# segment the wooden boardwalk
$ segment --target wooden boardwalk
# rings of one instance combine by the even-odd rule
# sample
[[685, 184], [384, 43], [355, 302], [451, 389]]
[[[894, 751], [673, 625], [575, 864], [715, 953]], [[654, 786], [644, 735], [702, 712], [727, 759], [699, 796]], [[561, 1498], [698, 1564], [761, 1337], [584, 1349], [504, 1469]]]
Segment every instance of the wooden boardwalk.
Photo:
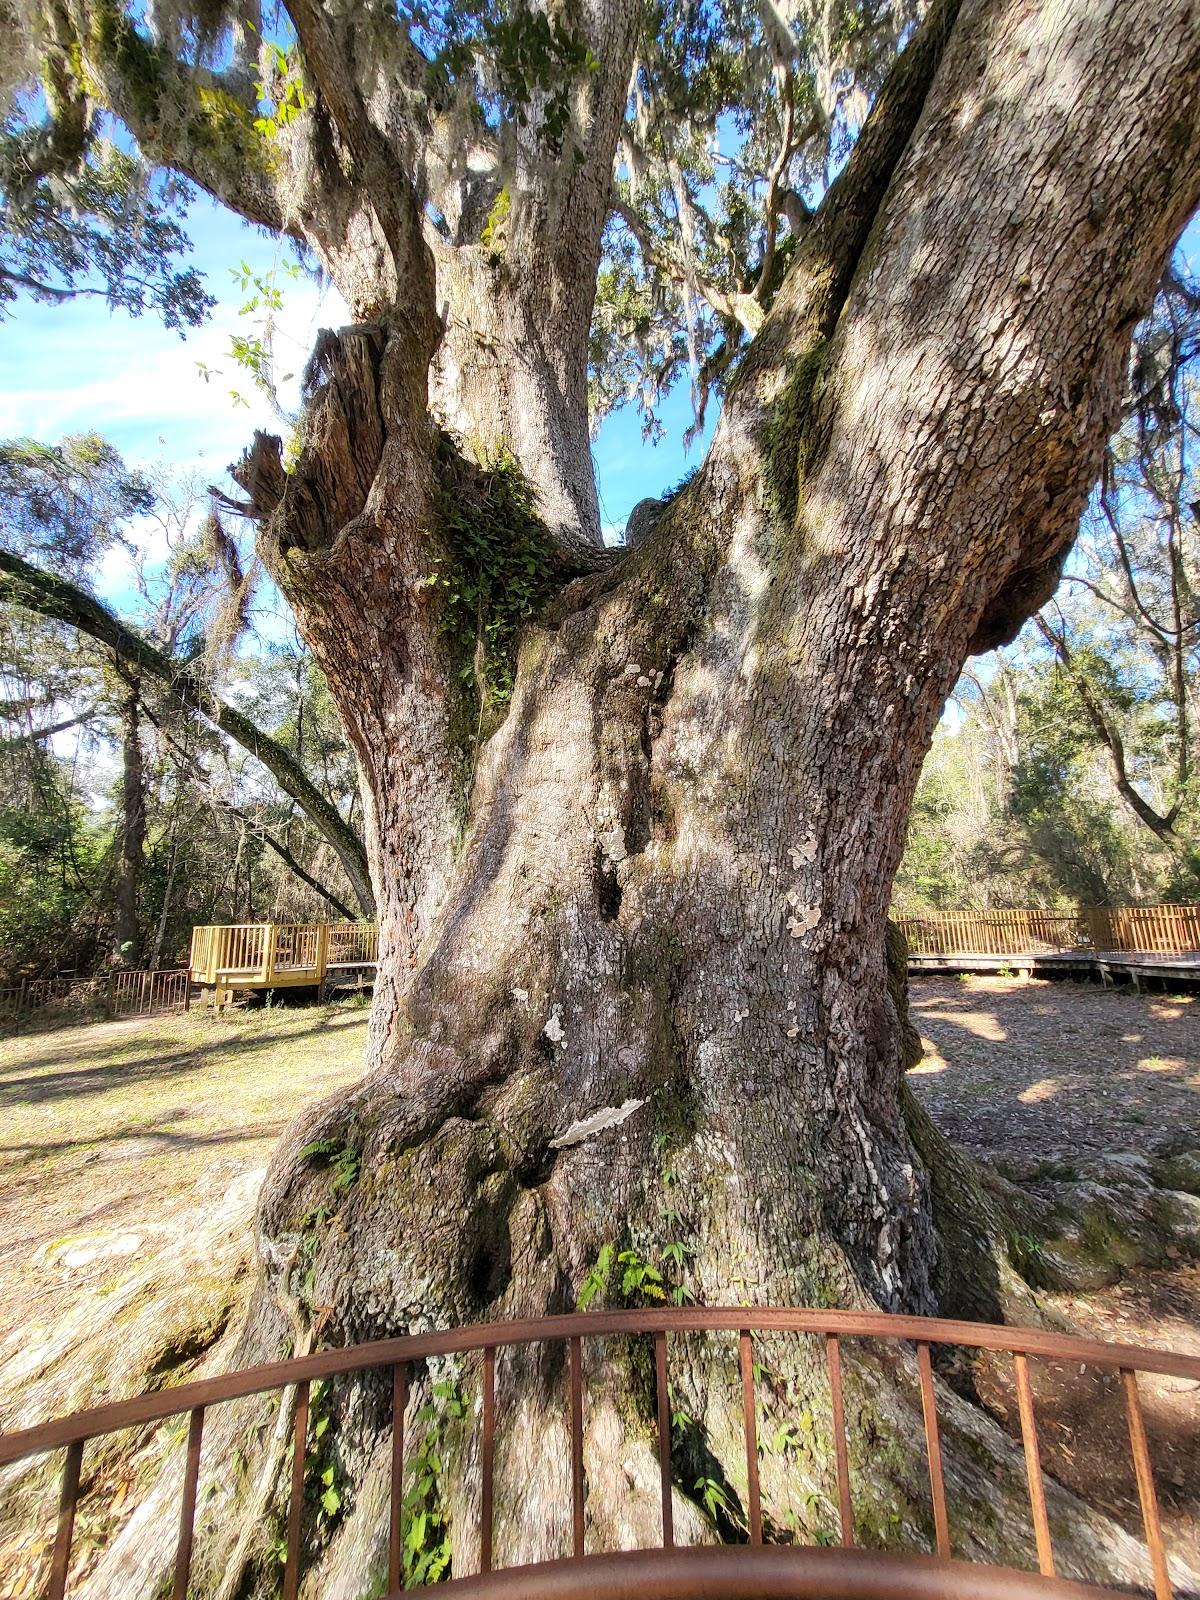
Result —
[[1116, 978], [1128, 979], [1137, 988], [1145, 980], [1200, 982], [1200, 906], [1188, 904], [1133, 907], [1092, 907], [1070, 912], [1016, 909], [935, 912], [895, 919], [909, 943], [909, 973], [1012, 971], [1028, 975], [1057, 973], [1096, 976], [1106, 983]]
[[235, 991], [262, 988], [295, 987], [324, 987], [351, 974], [373, 973], [378, 957], [378, 930], [374, 923], [334, 923], [266, 923], [200, 926], [193, 928], [190, 959], [191, 982], [210, 992], [215, 1004], [224, 1004]]
[[[1136, 907], [1084, 908], [1071, 912], [1024, 909], [936, 912], [894, 918], [908, 940], [910, 972], [1057, 972], [1130, 979], [1137, 986], [1143, 979], [1200, 982], [1200, 905], [1161, 905]], [[259, 923], [201, 926], [192, 929], [190, 981], [208, 992], [216, 1004], [225, 1003], [235, 991], [283, 987], [325, 987], [354, 978], [362, 986], [372, 978], [378, 957], [378, 929], [373, 923]]]

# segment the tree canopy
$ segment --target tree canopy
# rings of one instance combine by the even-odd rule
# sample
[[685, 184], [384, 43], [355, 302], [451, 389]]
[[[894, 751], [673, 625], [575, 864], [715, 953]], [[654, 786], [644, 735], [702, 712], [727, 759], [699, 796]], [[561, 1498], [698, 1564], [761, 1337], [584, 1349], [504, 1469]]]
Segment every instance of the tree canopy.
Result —
[[370, 170], [386, 181], [373, 193], [371, 229], [446, 251], [484, 251], [499, 264], [569, 196], [572, 171], [607, 188], [610, 173], [586, 174], [600, 79], [613, 70], [629, 80], [595, 288], [589, 359], [592, 423], [619, 405], [634, 404], [654, 431], [659, 401], [681, 379], [689, 382], [698, 426], [772, 303], [795, 245], [810, 225], [814, 206], [846, 158], [884, 73], [919, 12], [911, 0], [851, 0], [787, 7], [663, 0], [636, 9], [634, 55], [596, 53], [604, 37], [600, 12], [560, 13], [503, 0], [358, 8], [351, 23], [312, 6], [156, 6], [144, 14], [109, 0], [65, 6], [10, 0], [15, 48], [8, 57], [5, 143], [0, 149], [0, 294], [21, 284], [46, 298], [87, 289], [135, 311], [152, 305], [175, 327], [197, 322], [211, 303], [191, 272], [177, 270], [189, 179], [253, 221], [291, 237], [330, 265], [358, 317], [395, 298], [395, 281], [352, 283], [339, 270], [316, 218], [336, 192], [343, 210], [362, 207], [349, 188]]
[[953, 695], [960, 727], [940, 729], [918, 790], [897, 891], [901, 906], [1193, 899], [1200, 895], [1200, 775], [1195, 761], [1200, 722], [1200, 495], [1196, 462], [1200, 300], [1182, 259], [1170, 273], [1134, 341], [1124, 419], [1106, 453], [1102, 476], [1083, 516], [1080, 535], [1054, 599], [1027, 625], [1012, 649], [968, 672]]

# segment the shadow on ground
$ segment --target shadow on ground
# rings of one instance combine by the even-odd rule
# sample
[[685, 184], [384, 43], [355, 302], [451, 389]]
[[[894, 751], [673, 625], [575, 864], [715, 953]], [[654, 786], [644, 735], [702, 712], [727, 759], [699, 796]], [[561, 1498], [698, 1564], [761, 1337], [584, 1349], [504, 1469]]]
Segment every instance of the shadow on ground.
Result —
[[910, 1072], [910, 1083], [943, 1132], [966, 1150], [1039, 1155], [1051, 1148], [1067, 1153], [1119, 1149], [1152, 1151], [1165, 1142], [1200, 1144], [1200, 997], [1138, 994], [1078, 982], [973, 977], [921, 979], [912, 982], [912, 1017], [926, 1044], [925, 1058]]

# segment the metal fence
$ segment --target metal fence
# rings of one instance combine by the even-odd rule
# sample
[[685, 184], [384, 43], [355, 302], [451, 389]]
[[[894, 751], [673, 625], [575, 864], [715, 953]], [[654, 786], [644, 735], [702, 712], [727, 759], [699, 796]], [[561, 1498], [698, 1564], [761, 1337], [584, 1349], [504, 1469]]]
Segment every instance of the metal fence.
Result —
[[0, 1024], [15, 1026], [31, 1020], [89, 1021], [188, 1009], [190, 988], [188, 969], [156, 970], [122, 971], [86, 979], [64, 977], [28, 980], [0, 990]]
[[[1171, 1600], [1172, 1592], [1137, 1377], [1140, 1371], [1200, 1382], [1200, 1357], [1128, 1345], [1102, 1343], [1052, 1332], [875, 1313], [785, 1309], [684, 1307], [590, 1313], [471, 1326], [324, 1351], [152, 1393], [0, 1436], [0, 1466], [63, 1448], [66, 1453], [48, 1589], [49, 1600], [61, 1600], [66, 1591], [85, 1449], [90, 1439], [186, 1416], [188, 1428], [172, 1595], [187, 1600], [206, 1415], [214, 1405], [285, 1391], [293, 1402], [290, 1492], [282, 1589], [284, 1600], [298, 1597], [306, 1530], [306, 1456], [310, 1443], [310, 1389], [317, 1381], [390, 1369], [391, 1435], [387, 1574], [388, 1594], [399, 1597], [403, 1577], [405, 1422], [414, 1368], [438, 1356], [478, 1354], [480, 1429], [463, 1447], [479, 1471], [478, 1574], [451, 1579], [446, 1591], [465, 1597], [626, 1597], [807, 1595], [939, 1597], [1088, 1597], [1114, 1592], [1057, 1578], [1030, 1379], [1030, 1361], [1046, 1359], [1109, 1370], [1119, 1379], [1156, 1600]], [[1012, 1358], [1038, 1574], [952, 1559], [953, 1510], [947, 1499], [930, 1347], [948, 1345], [1007, 1354]], [[915, 1350], [937, 1556], [856, 1550], [843, 1390], [844, 1340], [908, 1342]], [[505, 1398], [497, 1383], [497, 1353], [536, 1343], [566, 1345], [564, 1404], [569, 1421], [570, 1457], [563, 1465], [571, 1503], [571, 1549], [561, 1560], [496, 1572], [492, 1557], [497, 1412]], [[840, 1533], [838, 1550], [765, 1545], [760, 1489], [756, 1371], [752, 1341], [756, 1334], [806, 1335], [824, 1345]], [[719, 1331], [737, 1335], [746, 1467], [748, 1544], [676, 1551], [672, 1516], [672, 1464], [668, 1337]], [[661, 1547], [654, 1551], [609, 1553], [587, 1549], [583, 1352], [584, 1341], [652, 1336], [660, 1487]], [[217, 1482], [229, 1464], [209, 1459], [205, 1469]]]

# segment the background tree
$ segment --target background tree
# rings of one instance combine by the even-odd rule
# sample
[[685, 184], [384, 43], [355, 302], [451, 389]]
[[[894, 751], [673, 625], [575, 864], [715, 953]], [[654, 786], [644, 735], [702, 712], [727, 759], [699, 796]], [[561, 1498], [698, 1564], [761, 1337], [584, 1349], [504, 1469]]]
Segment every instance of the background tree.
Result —
[[1051, 604], [1034, 618], [1002, 661], [965, 675], [954, 696], [966, 725], [940, 735], [919, 789], [897, 891], [906, 909], [928, 904], [1118, 903], [1147, 898], [1189, 899], [1200, 893], [1198, 782], [1195, 759], [1200, 635], [1198, 487], [1194, 477], [1196, 364], [1200, 349], [1200, 299], [1181, 259], [1171, 271], [1136, 339], [1124, 423], [1109, 445], [1099, 487], [1091, 498], [1064, 581]]
[[[190, 188], [178, 179], [155, 174], [133, 153], [68, 116], [55, 119], [51, 133], [0, 103], [0, 317], [10, 313], [20, 291], [51, 304], [84, 295], [102, 296], [134, 316], [151, 309], [179, 331], [200, 324], [213, 304], [194, 268], [179, 268], [179, 258], [191, 248], [181, 224]], [[12, 65], [18, 71], [27, 64], [18, 53]], [[5, 18], [9, 40], [15, 40], [10, 17]], [[53, 87], [48, 88], [51, 105], [58, 101]]]
[[1115, 796], [1104, 750], [1081, 712], [1075, 688], [1044, 646], [1036, 648], [1037, 633], [1007, 651], [986, 679], [968, 673], [954, 691], [955, 724], [939, 726], [918, 786], [894, 893], [895, 910], [909, 915], [932, 909], [1123, 904], [1189, 896], [1189, 884], [1180, 881], [1172, 854], [1152, 843], [1147, 849], [1140, 825]]
[[[113, 959], [127, 965], [184, 954], [191, 920], [251, 920], [271, 912], [354, 916], [355, 890], [341, 868], [345, 854], [365, 880], [362, 848], [355, 831], [356, 774], [319, 673], [298, 644], [250, 643], [256, 567], [246, 563], [215, 515], [204, 516], [193, 485], [158, 482], [128, 470], [104, 440], [83, 437], [51, 448], [23, 440], [0, 448], [0, 506], [6, 550], [0, 548], [0, 590], [9, 601], [1, 660], [7, 686], [0, 717], [8, 728], [9, 785], [14, 803], [51, 811], [79, 856], [81, 831], [89, 840], [93, 870], [74, 872], [87, 906], [70, 899], [42, 936], [32, 935], [23, 916], [5, 950], [7, 971], [88, 970], [98, 960], [97, 930], [107, 927]], [[126, 570], [126, 602], [141, 626], [123, 622], [85, 587], [102, 559], [119, 545]], [[39, 871], [36, 840], [25, 838], [13, 861]], [[221, 726], [227, 725], [253, 759], [230, 759]], [[147, 561], [134, 535], [134, 517], [142, 534], [166, 559]], [[251, 773], [263, 759], [285, 788]], [[227, 685], [237, 705], [220, 702], [216, 685]], [[44, 566], [34, 568], [17, 550], [36, 554]], [[33, 904], [43, 904], [42, 892], [30, 885]]]
[[[1006, 641], [1052, 591], [1119, 412], [1130, 339], [1200, 191], [1200, 19], [1191, 5], [1033, 6], [1013, 0], [937, 0], [915, 29], [895, 7], [838, 7], [781, 18], [587, 0], [560, 13], [531, 4], [348, 9], [290, 0], [264, 42], [260, 16], [156, 8], [153, 29], [109, 0], [70, 0], [23, 11], [23, 34], [49, 85], [46, 133], [120, 118], [148, 161], [199, 183], [254, 223], [301, 238], [340, 289], [355, 321], [314, 350], [301, 441], [289, 471], [278, 440], [260, 434], [236, 474], [264, 556], [327, 680], [362, 770], [364, 821], [383, 939], [368, 1078], [294, 1127], [279, 1150], [258, 1213], [264, 1279], [242, 1353], [571, 1304], [614, 1247], [645, 1261], [682, 1217], [687, 1268], [671, 1287], [698, 1297], [1002, 1311], [1011, 1279], [981, 1194], [903, 1101], [906, 1026], [887, 964], [885, 917], [919, 765], [966, 657]], [[690, 136], [719, 140], [731, 106], [746, 150], [769, 149], [734, 196], [763, 219], [733, 234], [723, 416], [705, 462], [622, 560], [603, 550], [588, 439], [592, 319], [608, 221], [643, 155], [654, 172], [686, 283], [660, 306], [695, 352], [704, 176], [689, 180]], [[568, 1534], [558, 1469], [565, 1424], [557, 1378], [534, 1362], [506, 1370], [497, 1559], [557, 1553]], [[636, 1484], [656, 1467], [634, 1424], [646, 1399], [645, 1376], [614, 1354], [590, 1377], [591, 1539], [652, 1538]], [[971, 1545], [1003, 1556], [1026, 1538], [1022, 1463], [990, 1419], [948, 1394], [945, 1432]], [[901, 1370], [868, 1366], [851, 1425], [860, 1529], [922, 1526], [927, 1489], [878, 1448], [890, 1430], [919, 1427]], [[267, 1536], [278, 1462], [267, 1444], [256, 1496], [220, 1482], [199, 1563], [223, 1592], [266, 1590], [277, 1576]], [[745, 1442], [721, 1361], [692, 1350], [681, 1365], [680, 1529], [703, 1520], [681, 1497], [697, 1458], [731, 1482]], [[369, 1494], [312, 1529], [317, 1589], [355, 1589], [379, 1530]], [[1073, 1504], [1057, 1557], [1064, 1573], [1129, 1574], [1129, 1545], [1095, 1513]], [[387, 1419], [378, 1396], [350, 1389], [332, 1400], [342, 1461], [384, 1469]], [[815, 1531], [829, 1516], [827, 1479], [796, 1507], [790, 1465], [763, 1471], [767, 1515]], [[150, 1569], [160, 1527], [148, 1515], [100, 1567], [97, 1593]], [[475, 1559], [465, 1483], [450, 1470], [437, 1488], [458, 1571]], [[776, 1397], [821, 1390], [811, 1351], [780, 1351]], [[824, 189], [803, 197], [809, 105], [826, 120]], [[337, 1191], [311, 1146], [327, 1140], [352, 1153], [358, 1181]], [[696, 110], [682, 150], [650, 98]], [[647, 291], [671, 275], [649, 259]]]

